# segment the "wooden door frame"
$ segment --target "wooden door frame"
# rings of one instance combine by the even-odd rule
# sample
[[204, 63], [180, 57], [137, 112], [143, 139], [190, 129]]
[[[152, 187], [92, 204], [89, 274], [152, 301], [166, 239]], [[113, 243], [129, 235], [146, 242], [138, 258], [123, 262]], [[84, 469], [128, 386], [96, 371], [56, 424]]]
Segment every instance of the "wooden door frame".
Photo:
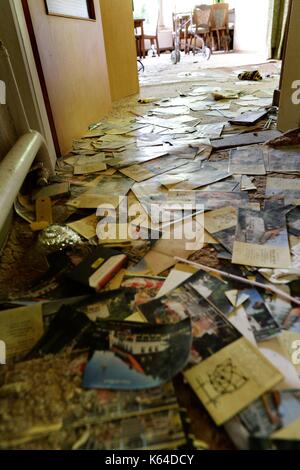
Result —
[[43, 96], [46, 110], [50, 127], [51, 132], [54, 145], [57, 156], [61, 156], [61, 152], [58, 139], [54, 120], [47, 88], [43, 70], [38, 48], [31, 17], [30, 10], [28, 4], [28, 0], [21, 0], [22, 5], [25, 19], [30, 40], [33, 54], [38, 75]]

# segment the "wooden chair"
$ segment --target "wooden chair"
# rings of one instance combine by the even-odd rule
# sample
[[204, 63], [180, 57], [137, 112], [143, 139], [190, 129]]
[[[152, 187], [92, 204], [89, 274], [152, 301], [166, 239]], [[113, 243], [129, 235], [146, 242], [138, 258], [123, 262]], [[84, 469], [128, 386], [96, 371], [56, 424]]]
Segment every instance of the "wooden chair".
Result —
[[217, 39], [218, 50], [221, 50], [224, 44], [224, 49], [227, 53], [229, 49], [229, 27], [228, 23], [229, 11], [229, 5], [226, 3], [222, 3], [220, 4], [215, 4], [211, 6], [211, 34], [213, 39], [215, 33], [216, 33]]
[[197, 47], [197, 39], [200, 38], [203, 40], [204, 44], [210, 45], [211, 41], [211, 36], [210, 38], [211, 30], [210, 28], [211, 24], [211, 14], [212, 12], [211, 5], [199, 5], [194, 8], [192, 17], [193, 19], [193, 23], [189, 30], [191, 37], [190, 44], [190, 48], [194, 39], [194, 49], [198, 48]]
[[155, 41], [156, 43], [156, 47], [158, 56], [160, 56], [160, 49], [159, 45], [158, 34], [159, 22], [160, 12], [158, 11], [156, 24], [153, 31], [152, 32], [150, 28], [147, 32], [147, 25], [145, 28], [144, 39], [146, 40], [150, 40], [151, 46], [155, 45]]

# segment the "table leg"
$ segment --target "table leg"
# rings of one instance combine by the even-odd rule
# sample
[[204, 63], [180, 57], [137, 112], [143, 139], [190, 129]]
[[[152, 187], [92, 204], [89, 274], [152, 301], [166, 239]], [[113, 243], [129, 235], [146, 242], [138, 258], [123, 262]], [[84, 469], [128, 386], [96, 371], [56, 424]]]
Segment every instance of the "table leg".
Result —
[[188, 48], [187, 40], [188, 34], [188, 29], [187, 24], [185, 25], [184, 36], [185, 52], [185, 54], [187, 54]]
[[144, 26], [142, 22], [141, 29], [141, 47], [142, 57], [145, 58], [145, 45], [144, 30]]

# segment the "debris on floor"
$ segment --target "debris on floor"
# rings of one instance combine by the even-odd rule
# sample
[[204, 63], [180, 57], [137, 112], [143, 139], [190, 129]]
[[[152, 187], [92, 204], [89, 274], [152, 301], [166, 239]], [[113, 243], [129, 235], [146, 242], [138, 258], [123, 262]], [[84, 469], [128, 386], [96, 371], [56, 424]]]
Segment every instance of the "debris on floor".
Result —
[[229, 437], [238, 448], [273, 449], [300, 440], [300, 233], [299, 136], [297, 131], [283, 135], [276, 129], [277, 109], [272, 106], [273, 92], [277, 85], [278, 74], [265, 75], [262, 71], [220, 70], [200, 72], [193, 82], [183, 82], [175, 95], [155, 98], [144, 96], [125, 112], [92, 125], [83, 137], [75, 141], [71, 152], [57, 162], [57, 171], [44, 188], [26, 181], [15, 205], [16, 218], [10, 238], [0, 260], [0, 339], [5, 348], [7, 365], [0, 368], [0, 449], [120, 449], [215, 448], [207, 428], [225, 442], [218, 447], [232, 448]]

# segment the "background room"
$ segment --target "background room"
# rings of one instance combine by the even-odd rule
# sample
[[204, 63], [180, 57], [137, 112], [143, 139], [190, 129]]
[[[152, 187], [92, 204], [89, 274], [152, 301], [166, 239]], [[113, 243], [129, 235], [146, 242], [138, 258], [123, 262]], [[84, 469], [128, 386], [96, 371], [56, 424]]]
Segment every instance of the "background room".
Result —
[[[241, 0], [230, 0], [226, 2], [215, 0], [208, 0], [202, 4], [197, 3], [193, 0], [134, 0], [134, 17], [136, 21], [136, 26], [140, 26], [139, 20], [143, 19], [144, 35], [143, 46], [144, 50], [139, 51], [139, 40], [137, 39], [138, 52], [141, 57], [147, 74], [154, 74], [163, 71], [167, 73], [170, 59], [167, 55], [175, 49], [176, 33], [180, 35], [180, 48], [182, 52], [179, 65], [180, 71], [201, 68], [208, 68], [232, 66], [260, 63], [272, 58], [280, 58], [281, 50], [272, 54], [272, 47], [281, 47], [283, 36], [283, 28], [287, 14], [287, 3], [274, 0], [255, 0], [248, 2]], [[204, 39], [206, 45], [211, 49], [212, 55], [209, 60], [202, 58], [201, 51], [197, 50], [197, 54], [193, 57], [193, 46], [201, 47], [200, 39], [195, 39], [195, 33]], [[141, 34], [141, 27], [136, 27], [135, 32], [138, 39]], [[212, 6], [212, 12], [209, 16], [206, 10]], [[200, 8], [202, 12], [196, 13], [196, 7]], [[192, 66], [197, 61], [199, 66]], [[183, 54], [188, 50], [190, 54]]]

